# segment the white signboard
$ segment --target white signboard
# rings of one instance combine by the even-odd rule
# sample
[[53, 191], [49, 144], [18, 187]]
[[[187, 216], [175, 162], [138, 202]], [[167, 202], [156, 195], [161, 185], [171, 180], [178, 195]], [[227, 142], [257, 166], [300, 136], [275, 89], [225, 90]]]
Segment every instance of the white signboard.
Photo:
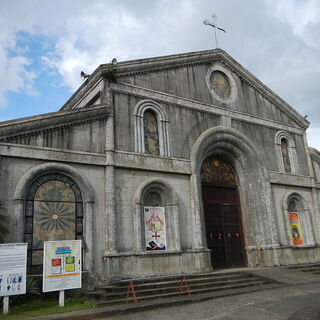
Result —
[[166, 237], [165, 218], [164, 207], [144, 207], [144, 218], [145, 230], [146, 250], [166, 250]]
[[0, 296], [7, 296], [25, 294], [26, 292], [26, 275], [27, 253], [27, 243], [9, 243], [7, 244], [0, 244]]
[[44, 244], [43, 276], [43, 292], [58, 291], [81, 288], [81, 272], [82, 268], [81, 263], [81, 240], [66, 240], [64, 241], [45, 241]]

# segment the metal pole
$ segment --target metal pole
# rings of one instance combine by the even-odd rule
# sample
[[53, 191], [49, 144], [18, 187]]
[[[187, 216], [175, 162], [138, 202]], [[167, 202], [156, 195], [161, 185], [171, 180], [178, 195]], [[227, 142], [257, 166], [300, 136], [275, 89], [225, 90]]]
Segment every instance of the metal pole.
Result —
[[59, 291], [59, 307], [64, 307], [65, 293], [64, 295], [65, 291], [63, 290], [61, 291]]
[[3, 314], [7, 315], [9, 310], [9, 296], [4, 296], [3, 299]]

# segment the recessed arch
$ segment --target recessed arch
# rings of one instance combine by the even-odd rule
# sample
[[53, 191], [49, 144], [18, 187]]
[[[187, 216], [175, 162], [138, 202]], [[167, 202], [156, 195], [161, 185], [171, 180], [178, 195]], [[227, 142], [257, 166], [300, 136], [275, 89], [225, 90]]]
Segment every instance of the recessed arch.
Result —
[[86, 177], [79, 173], [79, 171], [69, 165], [58, 163], [53, 162], [51, 163], [47, 163], [41, 164], [31, 168], [27, 171], [24, 174], [20, 179], [15, 189], [14, 196], [14, 200], [24, 200], [26, 196], [28, 186], [32, 183], [33, 179], [37, 176], [43, 175], [52, 172], [61, 172], [72, 177], [79, 186], [81, 190], [82, 194], [84, 198], [84, 202], [93, 202], [94, 200], [93, 188], [92, 188], [91, 184]]
[[145, 145], [144, 124], [144, 116], [145, 112], [150, 111], [156, 115], [158, 128], [159, 144], [159, 152], [161, 156], [165, 156], [169, 157], [171, 152], [170, 151], [169, 127], [168, 123], [169, 123], [167, 115], [163, 107], [159, 104], [151, 100], [142, 100], [135, 106], [134, 111], [134, 115], [135, 145], [135, 151], [141, 153], [145, 153], [146, 151]]
[[134, 224], [134, 233], [136, 236], [136, 249], [139, 251], [145, 251], [145, 234], [144, 211], [144, 206], [158, 206], [164, 208], [167, 239], [167, 250], [172, 251], [178, 251], [181, 249], [179, 223], [179, 205], [176, 193], [171, 185], [162, 179], [154, 179], [150, 178], [145, 180], [137, 189], [134, 196], [135, 209]]
[[[205, 248], [204, 225], [204, 220], [200, 176], [200, 169], [203, 162], [208, 156], [215, 156], [224, 161], [228, 162], [234, 170], [239, 182], [239, 192], [241, 205], [242, 219], [244, 227], [245, 245], [246, 251], [254, 250], [261, 245], [273, 248], [279, 247], [278, 242], [277, 226], [273, 212], [273, 204], [271, 200], [271, 189], [268, 172], [259, 154], [257, 147], [242, 133], [232, 128], [220, 126], [208, 129], [201, 134], [194, 144], [191, 151], [191, 189], [193, 198], [191, 202], [194, 215], [194, 248]], [[254, 264], [249, 255], [248, 258], [248, 264]], [[275, 251], [274, 260], [277, 265], [277, 255]]]
[[275, 136], [275, 144], [278, 163], [279, 171], [285, 173], [296, 173], [298, 168], [298, 163], [297, 159], [296, 148], [294, 140], [291, 135], [287, 132], [283, 131], [278, 131]]
[[89, 271], [92, 271], [93, 267], [93, 221], [94, 195], [92, 186], [88, 179], [72, 166], [59, 163], [52, 162], [50, 163], [44, 163], [33, 167], [26, 171], [17, 184], [14, 194], [14, 217], [13, 217], [15, 228], [14, 227], [15, 233], [13, 236], [16, 242], [20, 242], [24, 241], [23, 235], [26, 221], [25, 220], [25, 210], [28, 191], [36, 179], [51, 174], [61, 174], [73, 180], [78, 187], [81, 193], [83, 204], [83, 236], [84, 258], [84, 268]]
[[73, 179], [66, 175], [61, 173], [51, 173], [46, 175], [37, 176], [28, 189], [25, 204], [25, 226], [24, 239], [28, 244], [28, 272], [34, 274], [38, 274], [42, 273], [43, 251], [43, 245], [44, 241], [68, 240], [83, 240], [83, 202], [81, 192]]
[[[286, 228], [286, 232], [289, 244], [295, 246], [311, 246], [315, 245], [314, 231], [310, 215], [310, 211], [307, 202], [301, 194], [297, 192], [288, 192], [283, 199], [283, 211]], [[301, 240], [297, 236], [297, 232], [301, 232]]]
[[200, 175], [202, 194], [202, 200], [206, 234], [206, 245], [211, 251], [211, 259], [213, 268], [237, 267], [241, 267], [246, 264], [244, 250], [244, 241], [239, 196], [237, 182], [234, 172], [230, 165], [215, 156], [210, 156], [202, 163]]

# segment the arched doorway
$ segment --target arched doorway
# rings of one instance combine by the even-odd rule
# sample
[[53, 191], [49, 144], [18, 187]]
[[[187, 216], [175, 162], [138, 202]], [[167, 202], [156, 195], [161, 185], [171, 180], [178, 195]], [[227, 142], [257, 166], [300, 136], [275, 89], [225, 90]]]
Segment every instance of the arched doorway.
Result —
[[240, 204], [236, 178], [232, 170], [227, 164], [220, 160], [213, 157], [208, 157], [203, 163], [201, 169], [201, 176], [202, 193], [206, 232], [207, 246], [211, 251], [211, 260], [213, 268], [242, 267], [245, 263], [243, 245], [242, 227], [240, 209]]
[[37, 274], [42, 273], [43, 245], [43, 241], [83, 239], [83, 202], [80, 190], [73, 180], [69, 177], [63, 174], [57, 173], [52, 173], [38, 177], [31, 185], [28, 191], [25, 204], [25, 240], [28, 244], [28, 273]]

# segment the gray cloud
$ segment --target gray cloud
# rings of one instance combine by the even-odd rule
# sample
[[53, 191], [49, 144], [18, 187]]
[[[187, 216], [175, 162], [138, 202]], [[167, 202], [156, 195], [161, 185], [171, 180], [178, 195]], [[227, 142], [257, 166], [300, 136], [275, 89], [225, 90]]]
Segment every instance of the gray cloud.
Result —
[[[13, 66], [9, 68], [0, 67], [2, 74], [0, 81], [0, 104], [6, 91], [17, 91], [32, 92], [36, 71], [29, 68], [30, 61], [16, 48], [16, 40], [17, 32], [22, 31], [31, 35], [40, 35], [54, 40], [54, 48], [42, 57], [43, 66], [47, 68], [46, 72], [56, 72], [61, 75], [65, 84], [73, 90], [80, 84], [79, 73], [80, 69], [91, 73], [99, 64], [110, 61], [114, 57], [123, 60], [210, 49], [215, 47], [212, 30], [201, 22], [206, 18], [210, 19], [213, 12], [218, 16], [217, 22], [227, 29], [227, 33], [220, 36], [221, 47], [302, 114], [308, 114], [313, 128], [320, 128], [320, 119], [317, 112], [318, 104], [318, 89], [320, 85], [320, 46], [318, 40], [320, 29], [320, 3], [316, 1], [266, 0], [262, 1], [250, 0], [243, 1], [227, 0], [222, 1], [214, 0], [164, 0], [152, 1], [146, 0], [98, 1], [74, 0], [38, 1], [34, 0], [24, 1], [13, 0], [0, 2], [0, 66]], [[7, 53], [17, 50], [15, 60]]]

